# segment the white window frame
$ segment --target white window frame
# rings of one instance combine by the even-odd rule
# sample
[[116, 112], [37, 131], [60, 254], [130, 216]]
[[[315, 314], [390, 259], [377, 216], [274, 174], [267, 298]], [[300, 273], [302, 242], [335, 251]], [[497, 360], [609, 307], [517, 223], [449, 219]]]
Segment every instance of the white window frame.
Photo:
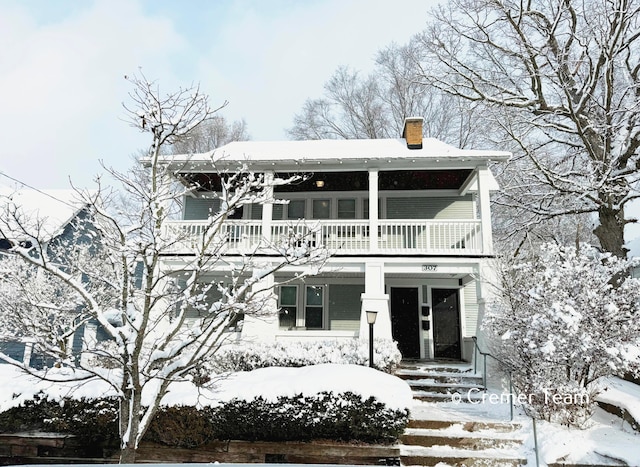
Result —
[[[323, 330], [327, 329], [327, 305], [326, 307], [327, 299], [326, 295], [327, 293], [327, 287], [323, 284], [305, 284], [304, 291], [304, 301], [303, 299], [304, 307], [304, 321], [306, 329], [315, 330]], [[316, 327], [310, 328], [307, 322], [307, 308], [321, 308], [321, 312], [322, 324], [320, 327]], [[310, 306], [307, 302], [307, 289], [312, 287], [315, 288], [321, 288], [322, 292], [320, 296], [322, 301], [321, 307], [314, 305]]]
[[[283, 306], [288, 307], [292, 305], [283, 305], [281, 300], [282, 296], [282, 287], [293, 287], [295, 290], [295, 303], [294, 305], [296, 309], [294, 319], [294, 323], [293, 327], [297, 327], [301, 324], [299, 323], [300, 317], [300, 309], [299, 302], [300, 304], [299, 295], [299, 288], [297, 284], [288, 284], [284, 285], [280, 285], [278, 288], [278, 310], [280, 310]], [[279, 315], [278, 317], [278, 326], [280, 327]], [[280, 329], [286, 329], [285, 327]]]

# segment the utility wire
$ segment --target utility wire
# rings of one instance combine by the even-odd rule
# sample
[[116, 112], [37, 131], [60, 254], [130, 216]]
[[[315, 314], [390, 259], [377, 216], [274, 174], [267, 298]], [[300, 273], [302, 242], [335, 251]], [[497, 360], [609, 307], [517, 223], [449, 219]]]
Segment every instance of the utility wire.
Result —
[[31, 186], [24, 182], [6, 174], [5, 172], [0, 171], [0, 175], [1, 175], [26, 187], [48, 197], [53, 199], [70, 207], [74, 209], [78, 209], [78, 206], [75, 206], [69, 203], [41, 190]]

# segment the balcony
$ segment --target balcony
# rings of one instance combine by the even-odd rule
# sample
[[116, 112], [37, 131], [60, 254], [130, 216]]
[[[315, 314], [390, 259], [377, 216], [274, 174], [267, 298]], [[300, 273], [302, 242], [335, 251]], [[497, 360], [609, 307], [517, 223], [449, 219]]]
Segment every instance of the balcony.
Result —
[[[369, 220], [350, 220], [271, 221], [271, 242], [277, 245], [279, 239], [295, 234], [305, 237], [312, 245], [325, 246], [334, 254], [341, 255], [392, 254], [401, 255], [451, 255], [462, 256], [477, 255], [490, 252], [483, 252], [481, 220], [378, 220], [377, 244], [371, 237], [371, 225]], [[265, 242], [262, 232], [262, 221], [234, 220], [227, 221], [206, 248], [212, 252], [216, 250], [223, 254], [245, 254], [255, 251], [261, 241]], [[190, 254], [197, 248], [202, 248], [202, 239], [207, 227], [207, 221], [172, 221], [166, 227], [167, 238], [179, 238], [169, 249], [171, 254]]]

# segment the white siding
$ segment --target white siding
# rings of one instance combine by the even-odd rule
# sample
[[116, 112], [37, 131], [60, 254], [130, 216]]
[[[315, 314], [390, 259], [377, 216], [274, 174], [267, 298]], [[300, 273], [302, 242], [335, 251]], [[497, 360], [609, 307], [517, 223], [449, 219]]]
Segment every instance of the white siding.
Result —
[[408, 197], [388, 198], [386, 204], [386, 219], [474, 219], [474, 209], [473, 198], [470, 194], [464, 197]]
[[463, 289], [464, 310], [465, 314], [464, 318], [465, 322], [465, 335], [462, 337], [467, 337], [476, 336], [478, 329], [478, 308], [476, 290], [476, 281], [470, 281]]
[[358, 331], [360, 326], [361, 296], [365, 289], [363, 284], [329, 284], [329, 321], [331, 330], [354, 331]]

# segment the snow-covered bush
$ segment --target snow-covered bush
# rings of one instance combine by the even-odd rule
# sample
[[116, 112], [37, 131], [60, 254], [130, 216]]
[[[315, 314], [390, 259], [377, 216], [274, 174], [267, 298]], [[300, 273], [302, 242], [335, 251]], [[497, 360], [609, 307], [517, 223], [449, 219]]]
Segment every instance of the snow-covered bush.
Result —
[[[408, 411], [391, 409], [372, 397], [366, 399], [354, 393], [340, 393], [325, 392], [312, 396], [279, 397], [277, 401], [270, 401], [260, 397], [252, 400], [232, 399], [219, 407], [202, 409], [199, 414], [190, 407], [176, 407], [163, 409], [151, 426], [147, 436], [149, 440], [177, 446], [192, 447], [194, 439], [200, 439], [202, 432], [206, 435], [202, 439], [265, 441], [305, 441], [315, 439], [327, 439], [339, 441], [394, 442], [402, 434], [408, 423]], [[174, 425], [176, 420], [182, 420], [177, 429], [168, 431], [166, 427]], [[181, 418], [181, 413], [189, 416]]]
[[[255, 369], [275, 366], [292, 367], [300, 367], [327, 363], [369, 365], [369, 341], [357, 339], [341, 340], [253, 343], [243, 343], [230, 345], [222, 349], [209, 361], [207, 366], [216, 373], [231, 371], [250, 371]], [[388, 339], [374, 339], [374, 364], [377, 369], [390, 373], [397, 367], [401, 360], [401, 355], [395, 342]]]
[[60, 400], [54, 400], [43, 393], [39, 393], [19, 406], [11, 408], [0, 413], [0, 432], [42, 431], [47, 432], [69, 433], [75, 436], [79, 442], [90, 448], [97, 448], [110, 445], [118, 447], [118, 401], [114, 398], [91, 399], [83, 398], [79, 399], [67, 398]]
[[[390, 408], [373, 397], [366, 398], [350, 392], [335, 394], [330, 391], [308, 396], [280, 397], [274, 402], [261, 397], [250, 400], [233, 399], [214, 406], [197, 407], [189, 406], [162, 406], [149, 428], [145, 440], [176, 447], [193, 448], [203, 445], [212, 440], [288, 441], [306, 441], [314, 439], [327, 439], [339, 441], [394, 442], [401, 435], [408, 423], [408, 411]], [[73, 434], [89, 448], [115, 448], [118, 444], [118, 403], [115, 399], [79, 400], [67, 398], [61, 401], [55, 401], [43, 396], [26, 402], [23, 406], [12, 408], [0, 414], [0, 432], [13, 432], [37, 430]]]
[[517, 264], [503, 265], [500, 288], [496, 298], [488, 307], [483, 327], [492, 339], [494, 350], [512, 373], [514, 385], [522, 395], [520, 400], [531, 415], [548, 420], [579, 426], [591, 415], [597, 388], [596, 380], [601, 376], [627, 373], [638, 374], [640, 351], [640, 280], [629, 277], [628, 272], [632, 262], [599, 251], [587, 245], [582, 245], [579, 250], [548, 244], [542, 247], [537, 258], [529, 262]]

